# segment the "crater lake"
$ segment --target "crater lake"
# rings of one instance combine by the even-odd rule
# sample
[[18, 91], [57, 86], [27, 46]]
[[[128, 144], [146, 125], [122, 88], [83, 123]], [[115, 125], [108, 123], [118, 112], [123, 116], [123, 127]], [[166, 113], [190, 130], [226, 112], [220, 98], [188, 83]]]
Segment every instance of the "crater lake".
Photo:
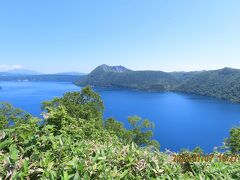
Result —
[[[95, 88], [95, 91], [99, 93], [103, 100], [105, 108], [104, 117], [105, 118], [113, 117], [124, 123], [126, 127], [129, 127], [127, 121], [128, 116], [138, 115], [140, 117], [148, 119], [155, 123], [154, 134], [154, 138], [160, 142], [162, 152], [166, 149], [173, 151], [178, 151], [183, 148], [191, 150], [198, 146], [199, 146], [206, 152], [210, 152], [217, 146], [221, 146], [223, 141], [228, 135], [230, 129], [235, 126], [240, 125], [240, 104], [235, 104], [230, 102], [209, 97], [178, 93], [166, 92], [158, 93], [154, 92], [144, 92], [129, 90], [120, 90], [113, 89]], [[74, 85], [75, 84], [60, 82], [0, 82], [1, 89], [0, 90], [0, 101], [8, 102], [19, 108], [27, 111], [36, 116], [41, 117], [41, 104], [43, 101], [50, 100], [55, 97], [60, 97], [66, 92], [75, 91], [79, 91], [81, 88]]]

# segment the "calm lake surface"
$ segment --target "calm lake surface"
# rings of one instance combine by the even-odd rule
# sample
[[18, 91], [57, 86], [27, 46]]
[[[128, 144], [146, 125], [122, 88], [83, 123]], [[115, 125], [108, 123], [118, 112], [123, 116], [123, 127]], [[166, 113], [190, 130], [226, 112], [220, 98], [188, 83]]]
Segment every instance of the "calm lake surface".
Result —
[[[221, 146], [224, 138], [228, 136], [229, 129], [240, 124], [240, 104], [233, 104], [229, 102], [207, 97], [176, 93], [154, 93], [125, 90], [94, 89], [101, 95], [104, 102], [105, 108], [104, 118], [113, 117], [121, 121], [127, 125], [127, 116], [137, 115], [149, 119], [155, 123], [154, 138], [160, 142], [161, 146], [161, 150], [169, 149], [176, 152], [182, 148], [189, 148], [190, 150], [197, 146], [201, 146], [206, 152], [211, 152], [215, 146]], [[41, 101], [50, 100], [54, 97], [60, 96], [64, 93], [70, 91], [79, 91], [80, 88], [70, 83], [48, 82], [0, 82], [2, 89], [0, 92], [0, 101], [4, 101], [12, 103], [16, 107], [22, 108], [36, 116], [40, 116], [41, 110], [40, 111]]]

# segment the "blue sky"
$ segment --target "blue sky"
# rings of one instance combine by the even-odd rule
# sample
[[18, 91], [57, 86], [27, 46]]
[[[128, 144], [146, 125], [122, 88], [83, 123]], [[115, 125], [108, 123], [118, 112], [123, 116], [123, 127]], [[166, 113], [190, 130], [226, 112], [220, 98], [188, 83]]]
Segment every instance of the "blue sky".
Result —
[[123, 65], [134, 70], [150, 69], [168, 71], [214, 69], [226, 67], [240, 68], [240, 0], [234, 0], [114, 0], [20, 0], [5, 0], [0, 2], [0, 69], [25, 68], [48, 73], [64, 71], [73, 71], [88, 72], [100, 64]]

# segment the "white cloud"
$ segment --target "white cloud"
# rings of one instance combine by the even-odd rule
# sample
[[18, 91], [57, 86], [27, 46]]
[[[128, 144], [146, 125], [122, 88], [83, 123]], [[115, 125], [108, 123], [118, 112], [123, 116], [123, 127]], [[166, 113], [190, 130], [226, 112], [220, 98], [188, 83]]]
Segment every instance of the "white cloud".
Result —
[[20, 65], [6, 65], [0, 64], [0, 71], [6, 71], [16, 69], [20, 69], [23, 67]]

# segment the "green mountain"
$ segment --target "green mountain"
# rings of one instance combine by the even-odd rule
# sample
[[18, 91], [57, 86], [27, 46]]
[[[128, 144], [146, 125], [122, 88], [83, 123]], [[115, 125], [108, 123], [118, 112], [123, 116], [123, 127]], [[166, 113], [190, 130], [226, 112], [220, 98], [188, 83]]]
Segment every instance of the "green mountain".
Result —
[[207, 71], [199, 72], [189, 79], [181, 83], [175, 90], [178, 91], [197, 94], [202, 95], [212, 96], [218, 98], [229, 100], [235, 102], [240, 102], [240, 70], [236, 69], [228, 68], [224, 68], [219, 70]]
[[177, 77], [176, 79], [173, 75], [160, 71], [133, 71], [126, 68], [122, 66], [112, 66], [102, 65], [94, 69], [91, 73], [75, 83], [82, 86], [88, 85], [104, 87], [110, 87], [129, 88], [143, 90], [152, 90], [163, 91], [172, 89], [178, 82]]
[[172, 91], [190, 93], [215, 97], [217, 98], [229, 100], [235, 102], [240, 102], [240, 70], [236, 69], [229, 68], [225, 68], [217, 70], [205, 71], [181, 72], [170, 72], [170, 73], [159, 71], [133, 71], [126, 68], [122, 66], [113, 66], [101, 65], [96, 68], [88, 75], [77, 81], [76, 82], [77, 85], [84, 86], [88, 85], [101, 87], [124, 88], [136, 89], [140, 90], [151, 91]]
[[119, 73], [131, 71], [131, 70], [128, 69], [123, 66], [119, 65], [121, 66], [109, 66], [105, 64], [104, 64], [102, 65], [101, 65], [96, 68], [91, 72], [93, 73], [97, 73], [110, 72], [114, 72]]

